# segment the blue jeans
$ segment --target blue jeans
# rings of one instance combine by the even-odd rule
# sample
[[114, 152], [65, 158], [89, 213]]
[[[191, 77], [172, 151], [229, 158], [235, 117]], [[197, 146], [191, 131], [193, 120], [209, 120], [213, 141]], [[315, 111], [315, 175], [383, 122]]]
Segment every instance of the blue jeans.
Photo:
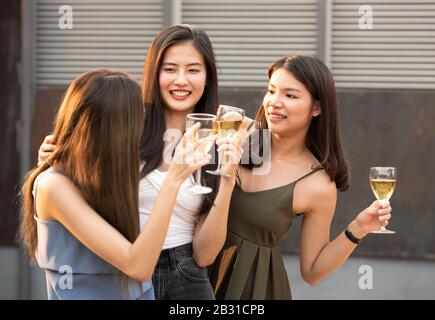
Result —
[[192, 243], [164, 250], [161, 253], [152, 278], [156, 300], [216, 300], [209, 280], [207, 268], [200, 268], [195, 262], [192, 256]]

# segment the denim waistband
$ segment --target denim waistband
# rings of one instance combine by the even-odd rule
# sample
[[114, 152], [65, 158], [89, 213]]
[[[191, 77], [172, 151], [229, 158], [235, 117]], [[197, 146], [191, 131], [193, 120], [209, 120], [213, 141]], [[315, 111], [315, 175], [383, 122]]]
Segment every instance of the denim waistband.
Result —
[[159, 258], [158, 263], [161, 264], [168, 263], [168, 262], [172, 265], [174, 262], [186, 257], [191, 257], [193, 252], [192, 246], [192, 242], [187, 244], [176, 247], [163, 250], [162, 251]]

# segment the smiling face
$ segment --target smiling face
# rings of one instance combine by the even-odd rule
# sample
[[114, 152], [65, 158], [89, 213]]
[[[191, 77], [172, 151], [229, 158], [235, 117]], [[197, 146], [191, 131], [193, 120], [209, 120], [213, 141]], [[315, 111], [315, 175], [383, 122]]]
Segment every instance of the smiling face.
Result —
[[162, 97], [166, 107], [165, 112], [181, 112], [186, 114], [192, 112], [203, 94], [206, 83], [207, 74], [203, 56], [195, 47], [191, 41], [175, 44], [167, 49], [163, 57], [159, 75], [159, 86]]
[[310, 93], [301, 82], [296, 79], [293, 74], [285, 69], [281, 68], [274, 71], [270, 79], [267, 92], [263, 100], [263, 106], [268, 126], [272, 133], [285, 135], [295, 133], [301, 130], [308, 130], [312, 117], [320, 115], [320, 107], [318, 103], [314, 102]]

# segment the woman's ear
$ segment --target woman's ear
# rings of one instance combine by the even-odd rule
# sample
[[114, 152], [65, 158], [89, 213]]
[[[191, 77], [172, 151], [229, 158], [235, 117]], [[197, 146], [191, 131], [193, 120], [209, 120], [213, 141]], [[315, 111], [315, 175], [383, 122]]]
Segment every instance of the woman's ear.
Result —
[[320, 103], [317, 99], [314, 103], [313, 109], [312, 112], [312, 116], [315, 117], [316, 117], [321, 114], [321, 110]]

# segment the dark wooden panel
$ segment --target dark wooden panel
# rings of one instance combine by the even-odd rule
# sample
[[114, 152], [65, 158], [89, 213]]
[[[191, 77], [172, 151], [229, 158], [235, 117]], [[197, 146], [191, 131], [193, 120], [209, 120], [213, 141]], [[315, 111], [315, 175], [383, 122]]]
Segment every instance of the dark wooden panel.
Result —
[[61, 89], [46, 89], [37, 91], [34, 109], [33, 113], [31, 129], [32, 133], [31, 138], [31, 163], [35, 165], [37, 164], [38, 150], [46, 135], [50, 134], [53, 128], [53, 123], [57, 109], [59, 107], [65, 92], [67, 88]]
[[1, 69], [0, 74], [0, 126], [1, 130], [0, 139], [0, 149], [3, 151], [0, 160], [0, 244], [11, 244], [14, 242], [18, 221], [18, 201], [17, 194], [19, 190], [20, 168], [20, 156], [17, 144], [17, 124], [20, 118], [20, 88], [18, 75], [19, 65], [21, 57], [21, 15], [20, 11], [21, 1], [15, 0], [6, 0], [0, 2], [0, 35], [1, 39], [0, 52]]

